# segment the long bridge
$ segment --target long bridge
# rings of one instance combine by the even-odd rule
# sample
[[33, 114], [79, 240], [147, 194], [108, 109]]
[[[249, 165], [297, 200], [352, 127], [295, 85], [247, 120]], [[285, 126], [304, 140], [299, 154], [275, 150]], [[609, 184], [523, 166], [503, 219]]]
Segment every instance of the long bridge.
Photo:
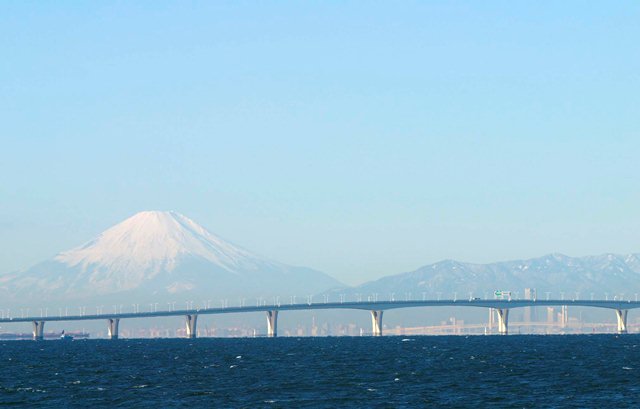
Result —
[[44, 336], [44, 326], [46, 322], [68, 321], [85, 321], [106, 320], [108, 327], [108, 337], [117, 340], [120, 319], [184, 316], [186, 321], [186, 330], [188, 338], [195, 338], [198, 315], [265, 312], [267, 319], [267, 336], [277, 337], [277, 322], [279, 312], [284, 311], [348, 309], [369, 311], [372, 319], [372, 336], [381, 336], [383, 327], [382, 322], [384, 311], [394, 309], [424, 307], [476, 307], [493, 309], [497, 312], [498, 322], [498, 334], [508, 335], [508, 319], [510, 309], [528, 307], [573, 306], [603, 308], [615, 311], [617, 319], [617, 333], [622, 334], [627, 333], [627, 314], [630, 309], [640, 308], [640, 301], [608, 300], [520, 300], [494, 299], [490, 300], [476, 299], [462, 300], [451, 299], [445, 300], [371, 301], [277, 304], [266, 304], [254, 306], [247, 306], [208, 308], [200, 308], [143, 312], [92, 314], [4, 318], [0, 318], [0, 323], [17, 323], [32, 322], [34, 340], [42, 340]]

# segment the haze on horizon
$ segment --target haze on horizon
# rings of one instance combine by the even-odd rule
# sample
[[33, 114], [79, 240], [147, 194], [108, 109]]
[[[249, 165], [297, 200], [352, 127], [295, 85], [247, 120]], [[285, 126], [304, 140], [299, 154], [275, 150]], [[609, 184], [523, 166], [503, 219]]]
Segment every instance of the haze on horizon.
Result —
[[0, 209], [0, 274], [22, 269], [81, 244], [107, 228], [142, 210], [177, 210], [222, 236], [262, 255], [290, 264], [315, 268], [351, 285], [445, 259], [485, 262], [534, 257], [557, 252], [573, 255], [640, 252], [640, 163], [637, 158], [640, 147], [640, 5], [634, 1], [591, 5], [569, 0], [561, 3], [521, 4], [487, 2], [375, 4], [339, 3], [332, 4], [136, 3], [5, 3], [0, 5]]

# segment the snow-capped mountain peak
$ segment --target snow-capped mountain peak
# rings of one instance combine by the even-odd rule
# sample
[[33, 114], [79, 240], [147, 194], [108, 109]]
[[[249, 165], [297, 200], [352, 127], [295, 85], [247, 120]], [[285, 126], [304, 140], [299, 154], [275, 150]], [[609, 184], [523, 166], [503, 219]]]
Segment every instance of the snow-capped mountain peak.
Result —
[[260, 257], [213, 234], [184, 215], [170, 211], [143, 211], [106, 230], [94, 239], [77, 248], [59, 253], [52, 260], [46, 261], [20, 273], [0, 278], [0, 288], [7, 296], [22, 299], [55, 300], [99, 297], [103, 301], [108, 297], [110, 301], [147, 299], [157, 301], [183, 293], [193, 298], [266, 296], [316, 293], [343, 285], [326, 274], [308, 268], [291, 266]]
[[86, 267], [94, 264], [109, 265], [111, 270], [124, 269], [156, 270], [162, 267], [171, 269], [179, 258], [186, 256], [194, 256], [203, 258], [229, 271], [233, 271], [238, 268], [252, 266], [260, 258], [245, 250], [231, 244], [212, 234], [192, 220], [181, 214], [171, 211], [143, 211], [110, 228], [91, 241], [80, 247], [58, 254], [55, 260], [73, 267], [77, 266]]

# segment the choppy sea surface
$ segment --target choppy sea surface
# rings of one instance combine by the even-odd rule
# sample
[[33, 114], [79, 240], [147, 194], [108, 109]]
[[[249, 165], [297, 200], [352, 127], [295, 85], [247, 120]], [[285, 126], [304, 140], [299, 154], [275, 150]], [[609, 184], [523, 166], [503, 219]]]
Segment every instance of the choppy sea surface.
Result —
[[58, 341], [7, 341], [0, 344], [0, 406], [33, 407], [109, 407], [170, 408], [174, 407], [241, 408], [303, 408], [330, 407], [349, 408], [432, 407], [579, 408], [640, 407], [640, 335], [526, 336], [505, 336], [374, 337], [215, 339], [102, 340]]

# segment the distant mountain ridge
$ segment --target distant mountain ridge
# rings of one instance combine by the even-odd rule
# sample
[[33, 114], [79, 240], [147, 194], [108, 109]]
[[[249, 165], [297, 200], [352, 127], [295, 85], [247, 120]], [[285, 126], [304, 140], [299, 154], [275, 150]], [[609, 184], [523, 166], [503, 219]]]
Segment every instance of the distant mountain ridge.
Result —
[[86, 300], [100, 304], [140, 302], [195, 301], [228, 299], [235, 305], [242, 298], [272, 297], [279, 296], [345, 293], [353, 300], [357, 295], [365, 297], [377, 294], [378, 299], [398, 298], [447, 297], [467, 298], [470, 293], [479, 298], [498, 289], [522, 293], [525, 288], [535, 288], [541, 298], [546, 291], [559, 298], [561, 291], [570, 299], [577, 293], [583, 298], [588, 298], [592, 292], [598, 298], [618, 296], [623, 293], [629, 298], [640, 292], [640, 254], [573, 257], [560, 254], [551, 254], [536, 258], [482, 264], [445, 260], [419, 268], [415, 271], [391, 275], [353, 287], [347, 287], [326, 274], [309, 268], [291, 266], [262, 257], [218, 237], [185, 216], [175, 212], [147, 211], [141, 212], [110, 228], [82, 246], [60, 253], [53, 258], [21, 272], [0, 276], [0, 295], [5, 303], [45, 304]]
[[0, 277], [0, 287], [10, 299], [47, 301], [85, 299], [114, 302], [138, 302], [194, 299], [199, 300], [239, 297], [311, 294], [342, 286], [340, 282], [325, 274], [309, 268], [291, 266], [258, 256], [211, 233], [187, 217], [175, 212], [145, 211], [137, 214], [103, 232], [96, 238], [77, 248], [59, 253], [52, 259], [34, 266], [25, 271]]
[[452, 297], [455, 292], [459, 298], [469, 297], [470, 292], [476, 297], [483, 297], [487, 292], [490, 296], [494, 290], [509, 290], [523, 294], [524, 288], [535, 288], [540, 298], [546, 292], [550, 292], [556, 297], [560, 297], [562, 291], [567, 298], [573, 298], [577, 292], [581, 298], [589, 298], [591, 293], [603, 298], [607, 292], [610, 297], [619, 296], [623, 293], [634, 298], [636, 293], [640, 293], [640, 254], [619, 255], [613, 254], [605, 254], [597, 256], [571, 257], [561, 254], [551, 254], [541, 257], [524, 260], [516, 260], [483, 264], [467, 263], [450, 260], [445, 260], [422, 267], [414, 271], [384, 277], [349, 289], [347, 293], [365, 296], [375, 294], [386, 299], [394, 292], [396, 297], [402, 299], [410, 293], [412, 298], [421, 298], [424, 294], [428, 297], [435, 297], [439, 292], [442, 297]]

